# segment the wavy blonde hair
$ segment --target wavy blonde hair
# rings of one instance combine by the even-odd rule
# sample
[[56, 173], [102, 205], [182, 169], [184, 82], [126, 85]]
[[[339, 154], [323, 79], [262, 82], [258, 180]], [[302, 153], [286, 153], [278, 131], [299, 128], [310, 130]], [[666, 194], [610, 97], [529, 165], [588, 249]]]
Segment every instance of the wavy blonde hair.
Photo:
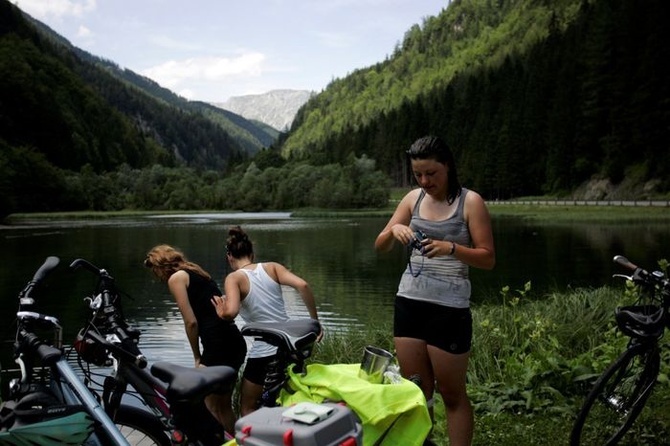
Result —
[[154, 247], [148, 252], [144, 261], [144, 266], [151, 269], [156, 276], [162, 281], [167, 281], [171, 275], [180, 270], [192, 271], [208, 279], [211, 279], [211, 275], [198, 265], [188, 260], [183, 252], [167, 244], [162, 244]]

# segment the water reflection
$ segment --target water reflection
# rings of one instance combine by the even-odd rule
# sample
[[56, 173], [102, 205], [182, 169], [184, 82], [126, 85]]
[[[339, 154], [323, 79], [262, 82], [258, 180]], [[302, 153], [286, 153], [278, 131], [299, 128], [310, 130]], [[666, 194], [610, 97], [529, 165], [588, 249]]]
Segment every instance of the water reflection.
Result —
[[[126, 314], [143, 332], [142, 345], [152, 359], [177, 358], [190, 365], [190, 355], [178, 310], [165, 285], [157, 282], [142, 265], [145, 254], [154, 244], [167, 243], [183, 248], [189, 257], [206, 268], [220, 285], [228, 271], [224, 256], [224, 244], [229, 226], [240, 223], [254, 241], [258, 261], [277, 260], [308, 280], [314, 290], [320, 315], [330, 334], [357, 329], [372, 322], [390, 323], [394, 296], [400, 275], [405, 266], [407, 253], [399, 247], [384, 255], [373, 251], [373, 241], [387, 219], [296, 219], [284, 213], [234, 214], [178, 214], [129, 218], [37, 221], [23, 226], [3, 227], [0, 231], [0, 242], [7, 261], [0, 264], [1, 303], [6, 310], [0, 314], [3, 340], [11, 339], [16, 295], [47, 256], [56, 254], [63, 261], [60, 270], [49, 282], [48, 292], [39, 300], [43, 312], [57, 316], [64, 323], [66, 339], [75, 335], [85, 316], [83, 298], [93, 291], [96, 281], [90, 273], [69, 271], [67, 267], [75, 258], [82, 257], [111, 272], [124, 292]], [[670, 229], [663, 223], [637, 224], [555, 224], [510, 218], [493, 219], [493, 227], [497, 253], [497, 265], [493, 271], [471, 270], [474, 302], [500, 302], [500, 288], [522, 289], [527, 280], [532, 282], [532, 298], [541, 298], [548, 290], [609, 284], [614, 268], [611, 259], [617, 253], [652, 269], [658, 259], [670, 257]], [[290, 288], [285, 290], [289, 310], [296, 316], [308, 316], [298, 295]]]

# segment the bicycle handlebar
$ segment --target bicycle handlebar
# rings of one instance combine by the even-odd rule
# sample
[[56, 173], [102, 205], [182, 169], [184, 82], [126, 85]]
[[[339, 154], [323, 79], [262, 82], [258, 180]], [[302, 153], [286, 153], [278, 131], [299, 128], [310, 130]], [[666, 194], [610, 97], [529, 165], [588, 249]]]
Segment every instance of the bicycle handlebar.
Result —
[[129, 333], [127, 324], [120, 310], [117, 305], [116, 299], [117, 295], [116, 291], [114, 278], [104, 268], [99, 268], [90, 262], [79, 257], [70, 264], [70, 268], [75, 270], [82, 268], [96, 275], [100, 279], [100, 283], [99, 287], [101, 300], [101, 308], [93, 310], [96, 312], [101, 311], [104, 319], [105, 331], [117, 337], [120, 341], [120, 346], [114, 343], [108, 341], [103, 337], [93, 332], [88, 332], [87, 335], [93, 341], [101, 344], [121, 357], [132, 362], [140, 368], [145, 368], [148, 362], [146, 358], [139, 349], [134, 341], [135, 337]]
[[638, 266], [629, 261], [625, 256], [619, 255], [615, 255], [613, 259], [614, 262], [632, 271], [637, 270]]
[[35, 352], [40, 359], [43, 365], [51, 366], [57, 362], [62, 356], [62, 351], [58, 348], [51, 346], [46, 343], [35, 334], [24, 329], [19, 330], [19, 341], [24, 348]]
[[122, 345], [126, 345], [125, 348], [109, 341], [99, 334], [93, 331], [86, 332], [86, 337], [100, 344], [120, 357], [120, 358], [133, 363], [140, 368], [144, 368], [147, 366], [148, 362], [145, 356], [140, 353], [136, 355], [129, 351], [127, 342], [121, 341]]
[[20, 306], [27, 305], [33, 305], [35, 302], [32, 296], [35, 289], [58, 265], [60, 262], [60, 258], [53, 256], [49, 256], [34, 274], [32, 279], [28, 283], [19, 293], [19, 298]]
[[[614, 262], [633, 272], [631, 276], [622, 276], [640, 285], [651, 286], [660, 286], [665, 292], [670, 293], [670, 280], [668, 280], [662, 272], [658, 271], [651, 272], [651, 273], [635, 264], [622, 255], [616, 255], [613, 259]], [[618, 277], [622, 275], [614, 275]]]
[[99, 275], [101, 270], [91, 263], [84, 259], [80, 258], [78, 258], [73, 261], [70, 265], [70, 269], [76, 270], [82, 267], [93, 273], [97, 275]]

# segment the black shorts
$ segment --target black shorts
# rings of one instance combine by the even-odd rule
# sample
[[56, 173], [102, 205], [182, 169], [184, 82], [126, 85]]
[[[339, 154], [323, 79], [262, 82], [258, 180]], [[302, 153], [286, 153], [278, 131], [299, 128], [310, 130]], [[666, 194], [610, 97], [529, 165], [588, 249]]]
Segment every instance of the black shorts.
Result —
[[268, 357], [254, 358], [248, 358], [243, 373], [243, 378], [248, 380], [255, 384], [260, 385], [264, 385], [265, 377], [267, 373], [267, 367], [274, 358], [274, 356], [266, 356]]
[[423, 340], [428, 344], [450, 353], [457, 354], [465, 353], [470, 351], [472, 342], [472, 316], [469, 308], [455, 308], [396, 296], [394, 316], [394, 336], [413, 338]]
[[234, 368], [237, 372], [242, 365], [246, 356], [247, 348], [246, 341], [236, 328], [224, 336], [220, 336], [201, 339], [203, 346], [201, 358], [201, 364], [207, 366], [225, 365]]

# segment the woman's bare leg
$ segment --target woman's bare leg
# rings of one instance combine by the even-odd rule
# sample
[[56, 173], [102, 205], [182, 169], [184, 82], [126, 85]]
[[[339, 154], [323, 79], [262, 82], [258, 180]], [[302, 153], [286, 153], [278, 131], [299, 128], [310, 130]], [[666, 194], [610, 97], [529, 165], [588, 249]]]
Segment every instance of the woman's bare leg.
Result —
[[472, 406], [466, 391], [466, 375], [470, 353], [458, 354], [452, 354], [433, 346], [427, 348], [436, 378], [437, 388], [444, 402], [447, 416], [447, 430], [451, 446], [468, 446], [472, 444], [474, 422]]

